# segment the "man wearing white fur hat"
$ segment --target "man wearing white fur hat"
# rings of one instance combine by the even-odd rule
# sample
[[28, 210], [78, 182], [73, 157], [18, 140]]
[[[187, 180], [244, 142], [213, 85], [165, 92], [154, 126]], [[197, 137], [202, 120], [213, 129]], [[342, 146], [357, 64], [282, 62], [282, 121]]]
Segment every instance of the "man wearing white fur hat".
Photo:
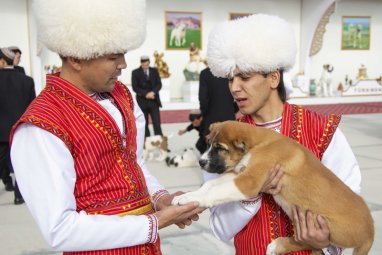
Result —
[[[209, 37], [207, 53], [207, 60], [213, 74], [219, 77], [228, 77], [230, 90], [243, 116], [239, 121], [266, 128], [270, 128], [295, 140], [309, 149], [330, 169], [354, 191], [359, 193], [361, 179], [359, 166], [352, 151], [343, 134], [338, 128], [340, 117], [335, 115], [323, 116], [296, 105], [286, 103], [286, 93], [282, 74], [295, 64], [296, 46], [293, 30], [290, 25], [282, 19], [274, 16], [259, 14], [248, 17], [223, 23], [214, 28]], [[293, 219], [289, 219], [280, 206], [276, 204], [271, 194], [277, 194], [280, 189], [279, 181], [282, 175], [282, 171], [278, 165], [271, 170], [270, 177], [262, 189], [261, 195], [250, 200], [225, 204], [212, 208], [210, 222], [213, 231], [218, 238], [227, 241], [233, 237], [237, 255], [252, 254], [261, 255], [274, 253], [267, 253], [267, 246], [271, 241], [280, 236], [294, 236], [297, 241], [308, 244], [317, 249], [321, 249], [326, 254], [340, 254], [342, 250], [329, 245], [329, 229], [324, 218], [295, 208]], [[312, 251], [300, 251], [292, 254], [311, 254]], [[313, 217], [318, 224], [316, 228]]]
[[47, 86], [30, 106], [13, 129], [11, 155], [21, 192], [45, 239], [52, 248], [68, 254], [126, 255], [131, 254], [161, 254], [157, 229], [176, 223], [181, 229], [198, 218], [198, 213], [202, 211], [195, 202], [182, 206], [169, 206], [173, 196], [169, 194], [147, 170], [142, 158], [145, 118], [128, 90], [118, 79], [122, 69], [126, 68], [124, 53], [140, 46], [145, 37], [145, 0], [139, 0], [54, 0], [50, 1], [36, 0], [33, 3], [40, 40], [51, 50], [58, 53], [62, 60], [62, 72], [47, 76]]

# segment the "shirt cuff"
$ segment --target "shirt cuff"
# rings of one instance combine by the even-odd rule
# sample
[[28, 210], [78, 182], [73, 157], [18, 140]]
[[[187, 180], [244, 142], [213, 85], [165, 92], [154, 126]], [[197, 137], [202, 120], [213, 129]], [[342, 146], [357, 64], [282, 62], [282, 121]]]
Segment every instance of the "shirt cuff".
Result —
[[156, 206], [157, 201], [163, 196], [165, 195], [169, 195], [169, 192], [168, 191], [163, 189], [164, 190], [159, 190], [152, 195], [152, 200], [155, 211], [157, 211]]
[[154, 243], [157, 241], [158, 235], [158, 230], [159, 232], [158, 226], [158, 222], [157, 217], [153, 214], [148, 214], [150, 215], [146, 215], [149, 221], [149, 228], [148, 243]]
[[326, 255], [341, 255], [343, 250], [342, 248], [339, 248], [333, 245], [331, 245], [323, 249], [322, 250], [323, 254]]
[[239, 201], [244, 205], [246, 206], [248, 205], [252, 205], [257, 203], [261, 200], [262, 196], [261, 192], [259, 195], [253, 198], [248, 199]]

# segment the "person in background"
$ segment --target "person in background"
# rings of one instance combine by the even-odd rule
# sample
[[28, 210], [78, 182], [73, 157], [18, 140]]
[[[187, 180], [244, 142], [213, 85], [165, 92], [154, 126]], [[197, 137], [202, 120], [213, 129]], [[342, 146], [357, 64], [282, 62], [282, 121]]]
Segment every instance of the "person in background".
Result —
[[13, 67], [13, 62], [16, 55], [8, 48], [0, 48], [0, 61], [4, 67], [0, 71], [0, 114], [1, 118], [0, 131], [0, 169], [1, 177], [7, 191], [14, 191], [14, 204], [18, 205], [24, 203], [23, 198], [21, 194], [16, 180], [14, 186], [10, 174], [13, 170], [12, 164], [10, 158], [9, 138], [12, 126], [15, 124], [36, 96], [33, 79], [17, 71]]
[[194, 129], [198, 131], [199, 135], [199, 137], [195, 145], [195, 146], [202, 155], [206, 151], [207, 147], [207, 145], [206, 140], [203, 133], [201, 125], [203, 120], [203, 117], [200, 110], [196, 109], [191, 111], [189, 115], [189, 119], [191, 122], [186, 128], [178, 131], [178, 134], [181, 135], [186, 134], [184, 133], [189, 132]]
[[[264, 14], [256, 14], [251, 16], [233, 21], [227, 21], [216, 26], [212, 31], [209, 37], [207, 53], [207, 59], [212, 72], [215, 76], [228, 78], [230, 91], [239, 107], [239, 111], [243, 115], [238, 121], [245, 122], [259, 127], [270, 128], [294, 140], [307, 148], [327, 167], [355, 192], [359, 193], [361, 177], [358, 163], [344, 135], [338, 127], [341, 117], [336, 115], [323, 116], [300, 106], [286, 103], [286, 92], [283, 79], [283, 73], [294, 66], [297, 49], [293, 31], [290, 25], [284, 20], [278, 17]], [[329, 238], [330, 232], [326, 220], [321, 216], [295, 208], [291, 220], [275, 201], [272, 195], [280, 191], [280, 179], [282, 175], [282, 168], [276, 166], [272, 169], [268, 179], [258, 196], [248, 200], [223, 204], [211, 209], [210, 225], [214, 233], [219, 239], [227, 241], [233, 238], [237, 255], [248, 254], [265, 255], [268, 244], [279, 236], [294, 236], [298, 242], [305, 243], [317, 249], [322, 249], [323, 254], [340, 254], [342, 249], [329, 245]], [[311, 254], [311, 251], [293, 252], [294, 255]]]
[[22, 51], [16, 46], [9, 46], [11, 47], [7, 47], [14, 52], [15, 56], [13, 63], [14, 69], [22, 73], [23, 74], [25, 74], [25, 71], [23, 67], [21, 66], [19, 66], [19, 64], [21, 60]]
[[211, 71], [209, 66], [200, 73], [199, 84], [199, 100], [200, 108], [203, 118], [202, 126], [201, 128], [204, 137], [208, 136], [209, 132], [209, 126], [216, 122], [220, 122], [228, 120], [234, 120], [236, 119], [235, 115], [238, 110], [238, 108], [234, 99], [230, 92], [228, 85], [228, 79], [214, 76]]
[[198, 219], [198, 213], [204, 210], [195, 203], [190, 203], [184, 206], [171, 206], [172, 196], [147, 169], [142, 157], [144, 137], [145, 118], [127, 87], [118, 80], [122, 70], [126, 68], [125, 53], [138, 47], [143, 43], [145, 32], [145, 1], [141, 0], [72, 0], [52, 1], [34, 0], [32, 5], [40, 38], [45, 46], [60, 56], [62, 64], [61, 72], [47, 75], [45, 88], [33, 102], [14, 127], [11, 136], [11, 157], [17, 179], [26, 203], [44, 238], [53, 250], [64, 251], [64, 255], [104, 255], [161, 254], [159, 230], [173, 224], [183, 228]]
[[132, 71], [132, 86], [133, 90], [136, 94], [136, 99], [140, 108], [143, 112], [146, 120], [145, 133], [145, 137], [150, 136], [149, 126], [149, 115], [151, 118], [154, 130], [154, 134], [163, 136], [161, 127], [160, 112], [160, 107], [162, 107], [159, 92], [162, 87], [161, 80], [157, 69], [150, 67], [150, 60], [148, 56], [145, 55], [140, 58], [141, 63], [140, 67]]

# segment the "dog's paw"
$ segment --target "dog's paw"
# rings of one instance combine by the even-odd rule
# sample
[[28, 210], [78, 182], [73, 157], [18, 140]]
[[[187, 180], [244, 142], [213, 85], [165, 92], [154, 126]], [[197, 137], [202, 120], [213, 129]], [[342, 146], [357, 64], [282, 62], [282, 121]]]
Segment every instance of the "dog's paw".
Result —
[[179, 196], [174, 197], [173, 201], [172, 199], [172, 204], [175, 205], [184, 205], [191, 202], [198, 202], [200, 207], [208, 207], [201, 197], [196, 195], [192, 193], [194, 192], [188, 192], [190, 193], [186, 193]]
[[278, 255], [277, 251], [276, 253], [277, 247], [277, 245], [276, 240], [273, 240], [268, 246], [266, 251], [266, 255]]

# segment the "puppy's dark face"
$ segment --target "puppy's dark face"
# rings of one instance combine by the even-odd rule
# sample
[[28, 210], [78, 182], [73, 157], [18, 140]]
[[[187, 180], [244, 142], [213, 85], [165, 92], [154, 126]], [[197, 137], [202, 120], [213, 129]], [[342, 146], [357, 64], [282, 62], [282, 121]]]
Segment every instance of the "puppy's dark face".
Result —
[[236, 124], [240, 123], [233, 121], [218, 123], [211, 125], [210, 132], [210, 142], [211, 146], [202, 156], [199, 163], [202, 168], [208, 172], [212, 173], [216, 173], [220, 174], [234, 170], [235, 167], [240, 161], [247, 152], [245, 142], [242, 137], [242, 134], [238, 128]]

